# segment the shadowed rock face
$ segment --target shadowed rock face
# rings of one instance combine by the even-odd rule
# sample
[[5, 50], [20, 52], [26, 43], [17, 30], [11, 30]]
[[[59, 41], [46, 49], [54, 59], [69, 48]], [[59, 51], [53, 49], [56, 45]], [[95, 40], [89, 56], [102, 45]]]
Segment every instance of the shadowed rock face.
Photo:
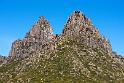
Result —
[[4, 61], [6, 57], [0, 55], [0, 64], [4, 62], [2, 61]]

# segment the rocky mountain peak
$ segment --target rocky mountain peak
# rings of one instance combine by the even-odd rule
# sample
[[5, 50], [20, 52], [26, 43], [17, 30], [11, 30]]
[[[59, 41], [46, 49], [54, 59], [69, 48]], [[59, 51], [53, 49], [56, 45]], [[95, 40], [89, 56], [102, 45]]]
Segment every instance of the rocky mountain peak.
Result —
[[41, 30], [46, 29], [44, 28], [49, 28], [50, 26], [49, 22], [45, 19], [46, 18], [42, 16], [40, 17], [39, 18], [39, 19], [34, 26], [37, 26], [37, 28], [41, 28]]
[[26, 35], [24, 39], [22, 40], [19, 39], [15, 41], [12, 45], [12, 46], [9, 56], [16, 56], [20, 57], [21, 56], [25, 56], [31, 53], [37, 49], [43, 49], [44, 46], [50, 41], [51, 41], [51, 40], [53, 36], [53, 32], [52, 27], [51, 29], [49, 22], [44, 18], [46, 17], [39, 17], [39, 19], [36, 23]]
[[34, 37], [38, 37], [36, 38], [43, 37], [49, 37], [52, 33], [53, 35], [53, 32], [52, 27], [51, 29], [49, 22], [44, 18], [46, 17], [41, 17], [43, 16], [39, 17], [39, 19], [33, 27], [29, 32], [27, 36]]
[[89, 18], [86, 17], [82, 12], [78, 11], [74, 11], [70, 16], [68, 19], [66, 25], [65, 23], [65, 27], [63, 33], [66, 34], [69, 32], [66, 33], [66, 31], [72, 31], [70, 32], [74, 31], [72, 32], [78, 32], [82, 29], [86, 27], [88, 27], [92, 26], [92, 23]]
[[100, 34], [98, 29], [93, 25], [90, 19], [85, 16], [82, 12], [78, 11], [74, 11], [70, 17], [68, 19], [66, 24], [65, 25], [63, 32], [63, 34], [67, 40], [68, 39], [73, 40], [82, 44], [87, 45], [94, 49], [95, 48], [99, 48], [100, 50], [103, 46], [104, 48], [103, 50], [110, 53], [112, 52], [112, 48], [110, 43], [107, 41], [105, 37], [104, 37]]
[[10, 55], [4, 59], [4, 57], [0, 56], [0, 83], [54, 83], [106, 83], [123, 83], [124, 81], [124, 58], [120, 56], [119, 56], [114, 52], [112, 52], [112, 48], [110, 43], [106, 40], [106, 38], [101, 35], [96, 27], [92, 25], [91, 21], [82, 13], [79, 11], [75, 11], [69, 18], [67, 22], [62, 34], [58, 35], [54, 35], [49, 23], [44, 17], [40, 17], [38, 21], [34, 25], [28, 33], [27, 33], [25, 38], [21, 40], [19, 39], [14, 42], [13, 41], [12, 47], [10, 53]]
[[49, 22], [44, 18], [46, 17], [40, 16], [38, 22], [36, 23], [43, 24], [48, 24], [49, 26]]
[[69, 26], [67, 25], [73, 24], [77, 24], [78, 26], [78, 23], [80, 27], [81, 25], [84, 26], [88, 26], [92, 25], [92, 24], [89, 18], [88, 18], [80, 11], [74, 11], [70, 16], [68, 20], [66, 25]]
[[65, 27], [64, 28], [62, 35], [60, 35], [57, 39], [53, 39], [56, 38], [56, 35], [53, 34], [53, 31], [49, 23], [44, 17], [40, 17], [39, 19], [34, 25], [29, 32], [28, 32], [23, 40], [16, 40], [12, 45], [11, 51], [10, 52], [10, 56], [23, 56], [28, 55], [33, 52], [37, 50], [45, 49], [49, 48], [54, 48], [54, 46], [51, 47], [49, 44], [52, 43], [56, 48], [56, 43], [62, 39], [61, 41], [66, 40], [73, 40], [79, 43], [89, 46], [94, 49], [97, 48], [101, 49], [101, 48], [106, 52], [112, 53], [112, 48], [110, 43], [103, 37], [95, 27], [96, 26], [93, 26], [91, 22], [83, 13], [79, 11], [76, 11], [72, 13], [72, 14], [69, 18], [67, 22]]

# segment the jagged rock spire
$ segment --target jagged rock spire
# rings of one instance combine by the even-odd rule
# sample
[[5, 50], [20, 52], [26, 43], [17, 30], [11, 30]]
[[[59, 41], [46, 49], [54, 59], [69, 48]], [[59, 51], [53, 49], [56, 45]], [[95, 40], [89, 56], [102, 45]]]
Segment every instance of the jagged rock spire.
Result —
[[38, 21], [29, 32], [27, 36], [28, 37], [33, 37], [41, 39], [46, 39], [46, 40], [51, 38], [51, 36], [53, 33], [52, 27], [51, 29], [49, 22], [43, 17], [40, 17]]
[[89, 19], [80, 11], [74, 11], [70, 17], [69, 18], [67, 22], [67, 25], [71, 23], [72, 24], [78, 24], [86, 26], [90, 26], [92, 24], [90, 20], [91, 19]]
[[30, 55], [31, 53], [37, 51], [35, 50], [40, 50], [40, 51], [45, 48], [45, 49], [49, 49], [51, 48], [49, 44], [52, 41], [53, 44], [57, 43], [59, 39], [66, 40], [73, 40], [83, 45], [88, 46], [94, 49], [97, 48], [101, 48], [107, 52], [112, 52], [111, 46], [110, 44], [99, 32], [92, 24], [92, 23], [83, 13], [79, 11], [76, 11], [72, 13], [72, 14], [69, 18], [65, 26], [62, 34], [57, 38], [54, 38], [57, 40], [53, 40], [53, 33], [52, 28], [51, 28], [49, 23], [44, 17], [40, 17], [38, 21], [27, 34], [25, 38], [22, 40], [17, 40], [12, 44], [12, 48], [10, 52], [10, 56], [19, 56]]
[[66, 23], [62, 34], [64, 35], [65, 39], [69, 39], [72, 40], [77, 41], [85, 45], [90, 46], [94, 48], [99, 48], [103, 47], [106, 49], [103, 49], [110, 52], [112, 51], [111, 47], [112, 48], [109, 42], [100, 34], [98, 29], [94, 26], [93, 25], [89, 18], [86, 17], [82, 12], [78, 11], [74, 11], [67, 21], [67, 23]]
[[78, 11], [74, 11], [67, 21], [67, 24], [66, 22], [65, 27], [63, 31], [63, 35], [64, 34], [68, 35], [66, 34], [70, 35], [68, 34], [73, 34], [73, 31], [75, 35], [75, 32], [78, 32], [85, 27], [93, 26], [92, 25], [92, 24], [90, 20], [90, 19], [87, 18], [82, 12]]
[[47, 45], [47, 43], [51, 40], [53, 35], [53, 31], [51, 27], [50, 26], [49, 22], [43, 17], [40, 17], [38, 21], [36, 23], [26, 35], [26, 37], [22, 40], [16, 40], [12, 45], [12, 46], [9, 56], [14, 56], [18, 57], [28, 55], [34, 51], [36, 51], [38, 49], [43, 49], [43, 47]]

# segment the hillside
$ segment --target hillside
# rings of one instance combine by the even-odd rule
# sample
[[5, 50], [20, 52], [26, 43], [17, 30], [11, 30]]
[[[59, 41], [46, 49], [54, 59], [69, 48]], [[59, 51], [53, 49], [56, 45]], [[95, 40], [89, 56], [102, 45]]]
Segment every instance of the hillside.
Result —
[[112, 47], [105, 37], [101, 35], [99, 31], [85, 15], [79, 11], [74, 11], [67, 21], [64, 28], [62, 33], [58, 35], [57, 34], [53, 34], [53, 31], [49, 23], [44, 17], [40, 17], [38, 21], [31, 29], [26, 35], [24, 39], [22, 40], [16, 40], [12, 45], [12, 47], [9, 56], [5, 58], [5, 59], [0, 62], [2, 62], [0, 66], [0, 83], [123, 83], [124, 81], [124, 61], [123, 57], [118, 58], [120, 57], [116, 55], [116, 54], [112, 52]]

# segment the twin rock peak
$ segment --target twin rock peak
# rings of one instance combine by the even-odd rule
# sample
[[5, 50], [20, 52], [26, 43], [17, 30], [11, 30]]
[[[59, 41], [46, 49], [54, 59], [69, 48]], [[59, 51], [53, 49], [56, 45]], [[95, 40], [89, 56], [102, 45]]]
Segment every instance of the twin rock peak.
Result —
[[59, 35], [53, 34], [53, 30], [50, 25], [49, 23], [44, 17], [40, 17], [38, 21], [31, 29], [26, 35], [24, 39], [20, 40], [16, 40], [12, 45], [11, 51], [10, 52], [9, 57], [25, 57], [38, 50], [42, 52], [44, 52], [44, 50], [53, 50], [57, 49], [57, 44], [66, 41], [70, 40], [75, 41], [78, 43], [86, 45], [91, 47], [92, 48], [102, 48], [106, 53], [110, 53], [112, 52], [112, 48], [110, 44], [99, 32], [92, 23], [82, 12], [78, 11], [74, 11], [70, 17], [68, 18], [67, 22], [64, 27], [63, 32]]

